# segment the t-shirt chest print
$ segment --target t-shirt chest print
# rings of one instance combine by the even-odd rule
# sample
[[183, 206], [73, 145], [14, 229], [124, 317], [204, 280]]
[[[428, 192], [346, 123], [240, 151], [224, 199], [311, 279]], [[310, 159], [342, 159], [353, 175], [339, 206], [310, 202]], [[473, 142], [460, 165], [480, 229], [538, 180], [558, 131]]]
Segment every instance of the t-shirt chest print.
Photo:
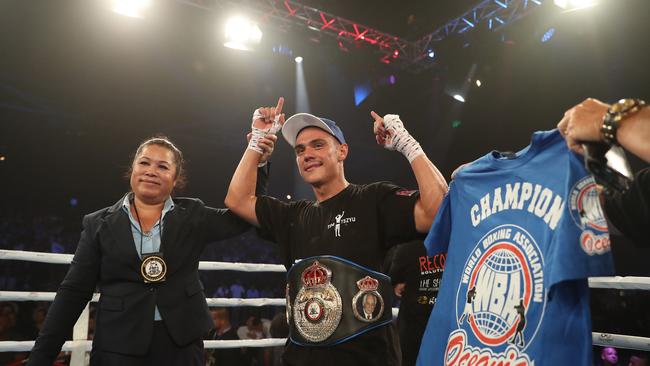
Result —
[[341, 210], [339, 214], [338, 212], [327, 226], [327, 232], [333, 230], [334, 237], [342, 237], [342, 228], [344, 228], [349, 225], [356, 222], [356, 216], [345, 217], [345, 211]]
[[467, 345], [467, 330], [483, 344], [491, 347], [506, 346], [506, 351], [495, 358], [501, 361], [510, 361], [514, 364], [527, 364], [518, 361], [530, 361], [525, 353], [518, 351], [525, 349], [526, 342], [534, 337], [544, 315], [545, 295], [543, 264], [544, 259], [536, 240], [521, 226], [509, 224], [494, 228], [477, 242], [463, 268], [460, 284], [456, 293], [456, 319], [458, 319], [458, 329], [450, 334], [446, 350], [447, 356], [459, 352], [479, 355], [486, 351]]
[[[575, 365], [590, 365], [590, 334], [588, 301], [564, 301], [560, 298], [551, 299], [549, 292], [569, 298], [588, 292], [586, 277], [611, 275], [613, 270], [607, 228], [593, 178], [587, 174], [578, 158], [570, 154], [556, 132], [536, 133], [530, 149], [513, 161], [497, 161], [489, 155], [476, 161], [453, 182], [425, 243], [430, 255], [447, 252], [446, 266], [437, 303], [430, 318], [420, 351], [418, 365], [502, 365], [517, 366], [557, 364], [558, 359], [572, 359]], [[562, 286], [576, 279], [575, 290], [558, 292], [556, 286]], [[551, 162], [555, 163], [554, 172], [548, 171]]]

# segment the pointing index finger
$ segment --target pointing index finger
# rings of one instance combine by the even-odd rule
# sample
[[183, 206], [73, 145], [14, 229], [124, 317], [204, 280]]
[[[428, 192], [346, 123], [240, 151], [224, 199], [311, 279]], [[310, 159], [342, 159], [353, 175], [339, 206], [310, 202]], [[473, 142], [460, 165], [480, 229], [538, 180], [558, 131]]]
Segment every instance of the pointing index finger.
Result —
[[283, 106], [284, 102], [284, 98], [282, 97], [281, 96], [278, 100], [278, 102], [275, 111], [276, 115], [282, 114], [281, 113]]
[[376, 112], [372, 111], [370, 112], [372, 117], [376, 120], [380, 120], [381, 118]]

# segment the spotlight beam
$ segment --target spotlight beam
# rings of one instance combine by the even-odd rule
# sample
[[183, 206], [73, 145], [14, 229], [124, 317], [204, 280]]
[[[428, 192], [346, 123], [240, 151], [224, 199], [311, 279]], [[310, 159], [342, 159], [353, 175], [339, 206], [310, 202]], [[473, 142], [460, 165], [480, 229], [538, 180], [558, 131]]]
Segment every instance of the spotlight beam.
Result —
[[[310, 103], [304, 70], [303, 67], [305, 63], [299, 62], [295, 62], [296, 74], [295, 72], [296, 80], [295, 90], [296, 102], [296, 113], [311, 113]], [[294, 178], [293, 182], [294, 190], [293, 198], [297, 200], [302, 199], [313, 199], [313, 193], [309, 185], [304, 182], [298, 170], [294, 168]]]

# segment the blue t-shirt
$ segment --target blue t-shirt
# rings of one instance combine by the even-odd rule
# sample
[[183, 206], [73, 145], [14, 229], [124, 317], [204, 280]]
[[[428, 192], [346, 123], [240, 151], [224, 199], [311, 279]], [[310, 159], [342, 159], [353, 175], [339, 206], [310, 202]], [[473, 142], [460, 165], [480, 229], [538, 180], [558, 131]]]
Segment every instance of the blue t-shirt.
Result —
[[497, 152], [492, 152], [461, 169], [453, 181], [425, 242], [429, 256], [447, 252], [446, 266], [437, 302], [428, 322], [418, 357], [419, 365], [591, 365], [591, 327], [587, 277], [614, 274], [606, 222], [600, 204], [595, 182], [583, 167], [582, 158], [569, 150], [558, 130], [534, 133], [531, 144], [510, 159]]

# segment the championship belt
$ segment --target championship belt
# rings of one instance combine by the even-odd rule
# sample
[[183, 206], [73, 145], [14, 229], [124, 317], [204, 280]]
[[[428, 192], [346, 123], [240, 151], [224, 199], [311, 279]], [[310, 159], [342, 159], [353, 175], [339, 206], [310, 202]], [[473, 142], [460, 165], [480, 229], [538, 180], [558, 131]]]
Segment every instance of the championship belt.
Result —
[[373, 271], [345, 259], [333, 256], [318, 256], [305, 259], [292, 266], [287, 275], [288, 280], [286, 296], [287, 300], [287, 318], [290, 330], [289, 338], [294, 343], [304, 346], [329, 346], [341, 343], [353, 338], [371, 329], [391, 323], [392, 287], [389, 276]]

